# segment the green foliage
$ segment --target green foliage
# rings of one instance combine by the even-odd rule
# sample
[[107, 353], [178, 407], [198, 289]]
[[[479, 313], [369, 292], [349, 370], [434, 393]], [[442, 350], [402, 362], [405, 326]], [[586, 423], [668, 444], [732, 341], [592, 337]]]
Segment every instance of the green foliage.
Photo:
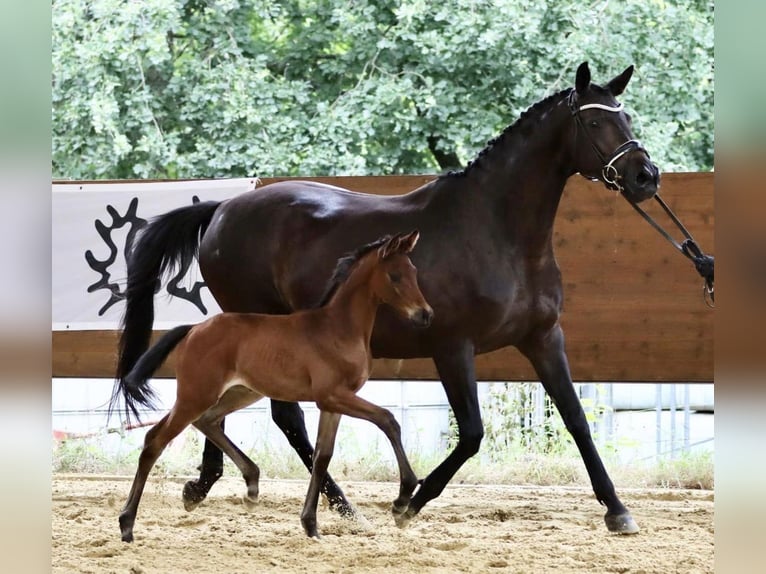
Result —
[[588, 59], [596, 81], [606, 81], [633, 62], [638, 70], [625, 96], [638, 135], [663, 170], [709, 170], [713, 162], [713, 1], [666, 2], [662, 0], [595, 1], [587, 5], [573, 0], [545, 3], [529, 0], [444, 0], [438, 4], [417, 0], [405, 3], [334, 0], [273, 2], [262, 0], [53, 0], [53, 176], [63, 178], [119, 178], [428, 173], [462, 165], [530, 105], [552, 92], [571, 85], [577, 64]]

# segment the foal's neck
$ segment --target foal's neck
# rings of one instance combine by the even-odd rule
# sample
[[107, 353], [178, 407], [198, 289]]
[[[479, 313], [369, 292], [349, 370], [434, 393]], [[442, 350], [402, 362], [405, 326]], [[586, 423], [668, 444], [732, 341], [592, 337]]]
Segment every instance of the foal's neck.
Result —
[[374, 255], [364, 258], [357, 263], [347, 279], [337, 290], [326, 306], [326, 312], [335, 319], [342, 336], [352, 338], [361, 337], [368, 346], [376, 314], [380, 301], [371, 289], [370, 284], [375, 264]]

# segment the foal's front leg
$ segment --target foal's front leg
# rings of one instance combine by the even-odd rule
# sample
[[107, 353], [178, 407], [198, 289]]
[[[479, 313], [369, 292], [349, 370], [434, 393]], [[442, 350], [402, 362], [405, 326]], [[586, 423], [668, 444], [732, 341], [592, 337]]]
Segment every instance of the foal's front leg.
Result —
[[338, 427], [341, 415], [336, 413], [320, 410], [319, 426], [310, 482], [301, 516], [301, 522], [306, 533], [309, 537], [320, 538], [317, 527], [317, 519], [316, 519], [318, 500], [322, 485], [327, 474], [327, 469], [332, 456]]
[[399, 497], [393, 502], [392, 510], [397, 526], [404, 527], [412, 517], [406, 514], [412, 495], [418, 483], [417, 477], [410, 464], [401, 441], [401, 431], [400, 426], [391, 412], [364, 399], [349, 390], [343, 389], [332, 394], [331, 398], [326, 400], [327, 405], [334, 410], [353, 417], [370, 421], [383, 431], [391, 444], [397, 461], [400, 477]]

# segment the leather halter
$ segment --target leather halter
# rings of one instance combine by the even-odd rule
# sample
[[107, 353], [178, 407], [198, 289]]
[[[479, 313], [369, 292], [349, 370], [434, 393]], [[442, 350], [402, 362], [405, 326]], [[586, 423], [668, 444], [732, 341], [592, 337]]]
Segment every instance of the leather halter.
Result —
[[[672, 221], [680, 230], [685, 237], [683, 242], [679, 243], [637, 204], [626, 197], [630, 205], [651, 225], [682, 254], [693, 262], [700, 276], [704, 279], [703, 294], [706, 303], [710, 306], [714, 307], [714, 257], [704, 253], [681, 222], [660, 197], [659, 193], [655, 193], [654, 197]], [[604, 184], [609, 189], [623, 193], [624, 187], [620, 184], [622, 178], [614, 164], [618, 159], [631, 152], [639, 150], [644, 152], [649, 159], [649, 154], [638, 140], [628, 140], [617, 147], [607, 159], [600, 150], [594, 139], [582, 120], [579, 112], [589, 109], [598, 109], [610, 112], [620, 112], [623, 108], [622, 102], [616, 106], [608, 106], [604, 104], [594, 103], [577, 106], [576, 91], [572, 90], [569, 95], [567, 102], [577, 126], [584, 133], [595, 153], [603, 165], [601, 173]], [[582, 175], [588, 179], [598, 181], [597, 177]]]
[[[601, 174], [603, 182], [608, 189], [623, 192], [624, 188], [621, 183], [623, 178], [615, 166], [615, 162], [625, 155], [634, 151], [643, 151], [649, 159], [648, 153], [638, 140], [631, 139], [626, 141], [617, 147], [608, 158], [601, 151], [592, 135], [585, 125], [580, 114], [583, 110], [592, 109], [598, 109], [611, 112], [620, 112], [623, 108], [622, 102], [616, 106], [608, 106], [604, 104], [594, 103], [577, 106], [576, 90], [571, 90], [567, 102], [577, 126], [585, 135], [592, 148], [602, 164]], [[597, 177], [582, 175], [588, 179], [598, 180]]]

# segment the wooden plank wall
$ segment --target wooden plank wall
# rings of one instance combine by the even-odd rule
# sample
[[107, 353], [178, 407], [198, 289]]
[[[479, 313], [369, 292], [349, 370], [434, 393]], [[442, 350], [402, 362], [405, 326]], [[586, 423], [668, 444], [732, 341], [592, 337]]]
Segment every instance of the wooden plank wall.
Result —
[[[577, 177], [570, 179], [563, 196], [555, 228], [556, 253], [566, 288], [563, 321], [572, 376], [577, 381], [713, 382], [713, 311], [703, 302], [702, 281], [690, 261], [680, 255], [621, 198], [600, 185]], [[117, 333], [110, 331], [53, 331], [53, 377], [113, 377]], [[664, 173], [660, 194], [706, 252], [713, 253], [713, 173]], [[477, 357], [478, 380], [537, 380], [532, 369], [515, 349], [510, 348]], [[385, 176], [377, 177], [332, 177], [308, 178], [367, 193], [396, 194], [407, 192], [429, 181], [434, 176]], [[430, 359], [408, 360], [375, 360], [373, 378], [438, 379]], [[644, 207], [670, 231], [671, 225], [654, 201]], [[171, 357], [159, 376], [173, 376]], [[264, 178], [263, 185], [289, 178]]]

